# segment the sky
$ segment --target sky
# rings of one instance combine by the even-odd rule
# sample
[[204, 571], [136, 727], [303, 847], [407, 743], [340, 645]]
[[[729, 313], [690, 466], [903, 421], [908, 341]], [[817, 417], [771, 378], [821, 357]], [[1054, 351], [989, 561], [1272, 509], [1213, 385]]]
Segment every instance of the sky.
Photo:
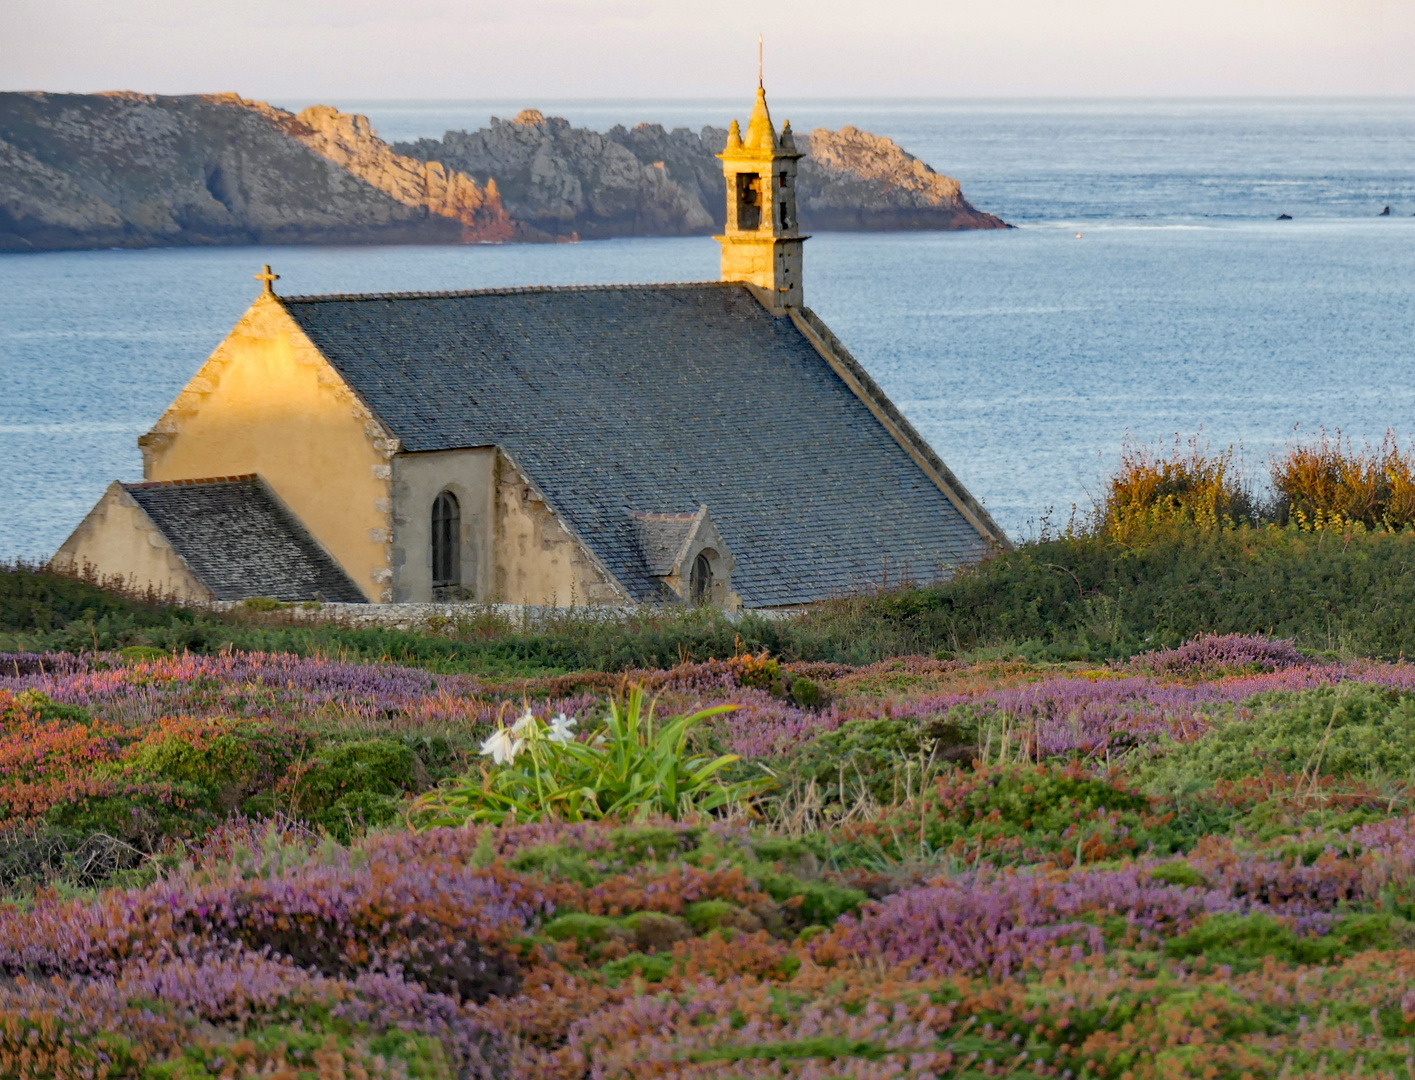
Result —
[[749, 4], [618, 0], [222, 0], [0, 0], [0, 89], [85, 92], [124, 89], [155, 93], [232, 92], [263, 99], [565, 97], [736, 97], [756, 76], [756, 35], [764, 34], [768, 87], [778, 94], [803, 97], [1415, 95], [1415, 0], [859, 0], [782, 0]]

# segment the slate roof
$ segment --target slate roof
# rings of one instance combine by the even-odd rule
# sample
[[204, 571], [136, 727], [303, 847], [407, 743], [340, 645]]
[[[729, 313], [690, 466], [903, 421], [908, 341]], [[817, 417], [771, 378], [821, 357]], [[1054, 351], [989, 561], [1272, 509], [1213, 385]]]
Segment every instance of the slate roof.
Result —
[[290, 315], [407, 452], [496, 445], [507, 451], [635, 600], [651, 600], [661, 595], [642, 554], [633, 512], [691, 514], [705, 503], [737, 563], [731, 584], [749, 607], [803, 604], [904, 573], [930, 580], [982, 555], [988, 544], [786, 316], [773, 316], [741, 284], [702, 284], [521, 289], [458, 293], [281, 297]]
[[220, 601], [267, 597], [288, 601], [315, 599], [317, 594], [331, 602], [365, 603], [368, 599], [256, 475], [209, 479], [121, 484], [195, 575]]
[[647, 512], [636, 512], [631, 515], [638, 530], [641, 554], [649, 573], [655, 576], [666, 576], [673, 573], [679, 556], [691, 533], [698, 517], [697, 513], [677, 514], [659, 514]]

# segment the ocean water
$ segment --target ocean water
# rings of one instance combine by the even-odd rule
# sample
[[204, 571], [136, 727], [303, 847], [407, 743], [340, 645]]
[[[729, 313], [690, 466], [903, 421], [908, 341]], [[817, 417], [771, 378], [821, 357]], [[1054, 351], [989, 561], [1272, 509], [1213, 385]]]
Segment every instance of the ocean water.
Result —
[[[1196, 433], [1215, 447], [1238, 445], [1255, 477], [1288, 438], [1324, 427], [1376, 441], [1390, 428], [1408, 442], [1415, 428], [1415, 101], [773, 102], [773, 114], [800, 129], [848, 124], [887, 135], [960, 181], [971, 202], [1020, 226], [1004, 233], [819, 234], [806, 245], [806, 297], [997, 520], [1017, 538], [1091, 503], [1126, 438], [1150, 443]], [[270, 261], [288, 293], [469, 288], [503, 285], [707, 279], [717, 275], [717, 246], [707, 238], [654, 238], [549, 246], [180, 249], [0, 256], [0, 555], [52, 553], [113, 478], [140, 478], [136, 436], [149, 427], [256, 294], [250, 275]], [[385, 139], [435, 136], [531, 105], [596, 128], [648, 119], [695, 128], [745, 114], [749, 102], [334, 102], [368, 114]]]

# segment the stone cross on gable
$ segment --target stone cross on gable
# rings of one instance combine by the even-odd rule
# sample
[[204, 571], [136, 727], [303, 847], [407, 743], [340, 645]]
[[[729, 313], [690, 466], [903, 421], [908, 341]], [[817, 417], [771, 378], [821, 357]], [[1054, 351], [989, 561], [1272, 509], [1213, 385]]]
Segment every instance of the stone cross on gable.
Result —
[[280, 275], [272, 273], [270, 265], [267, 264], [262, 267], [262, 272], [254, 276], [255, 280], [263, 282], [263, 294], [269, 294], [273, 295], [273, 282], [279, 279]]

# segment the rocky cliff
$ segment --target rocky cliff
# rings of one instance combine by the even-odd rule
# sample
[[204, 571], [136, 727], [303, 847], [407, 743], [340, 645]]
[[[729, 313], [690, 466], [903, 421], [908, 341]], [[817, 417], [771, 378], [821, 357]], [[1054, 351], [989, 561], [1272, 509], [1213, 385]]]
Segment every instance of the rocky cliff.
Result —
[[[449, 132], [440, 140], [425, 139], [392, 147], [400, 155], [441, 164], [473, 177], [494, 179], [509, 213], [518, 222], [545, 235], [590, 237], [656, 234], [662, 235], [708, 233], [725, 225], [725, 197], [719, 153], [726, 143], [726, 129], [706, 127], [696, 134], [685, 127], [669, 131], [655, 124], [613, 128], [604, 134], [572, 127], [567, 121], [527, 109], [510, 121], [493, 118], [490, 127], [473, 132]], [[806, 155], [800, 163], [797, 203], [803, 230], [976, 229], [1008, 227], [998, 217], [977, 211], [963, 198], [959, 184], [901, 149], [890, 140], [846, 127], [835, 133], [822, 128], [796, 141]]]
[[0, 251], [186, 244], [438, 242], [513, 239], [516, 232], [495, 191], [433, 163], [398, 156], [372, 134], [366, 120], [319, 106], [296, 115], [232, 95], [165, 97], [130, 94], [75, 95], [0, 93]]
[[[530, 110], [481, 130], [390, 147], [376, 136], [366, 119], [319, 105], [297, 114], [229, 94], [169, 97], [125, 93], [86, 95], [0, 92], [0, 250], [262, 243], [442, 243], [710, 233], [722, 227], [726, 209], [718, 152], [725, 145], [726, 129], [666, 130], [656, 124], [596, 133]], [[1003, 222], [968, 205], [955, 181], [938, 173], [891, 142], [847, 127], [836, 133], [820, 129], [798, 142], [804, 151], [797, 194], [804, 229], [961, 229], [1006, 227]]]

